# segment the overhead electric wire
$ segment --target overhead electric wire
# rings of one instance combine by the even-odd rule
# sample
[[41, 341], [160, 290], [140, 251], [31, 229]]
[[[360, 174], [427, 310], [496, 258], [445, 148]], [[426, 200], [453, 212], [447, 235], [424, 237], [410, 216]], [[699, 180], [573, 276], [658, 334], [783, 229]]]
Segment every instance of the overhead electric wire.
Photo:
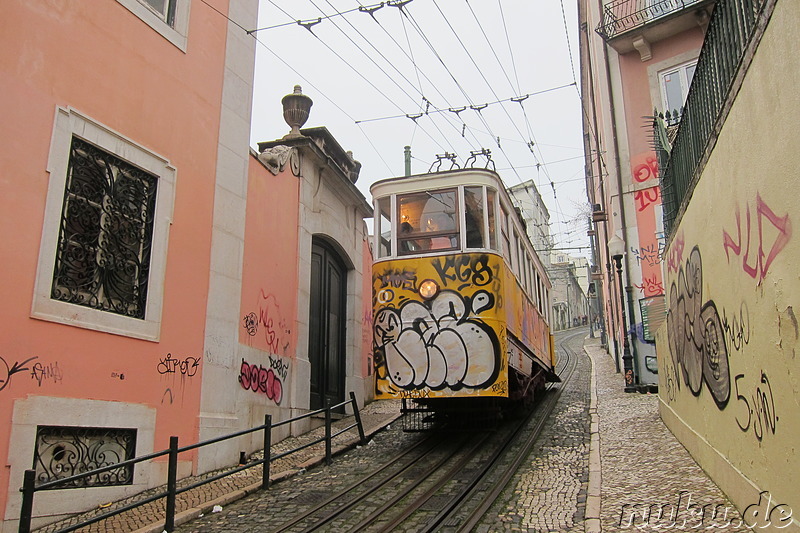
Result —
[[[370, 56], [344, 31], [339, 26], [335, 21], [331, 20], [331, 22], [334, 26], [339, 31], [391, 81], [397, 86], [397, 88], [411, 100], [416, 102], [416, 99], [412, 96]], [[424, 97], [424, 94], [416, 88], [412, 82], [390, 61], [345, 17], [342, 18], [364, 39], [381, 58], [385, 61], [413, 88], [418, 91], [420, 96]], [[443, 138], [447, 140], [448, 138], [436, 123], [432, 122], [432, 124]], [[324, 16], [325, 12], [312, 0], [309, 0], [311, 4], [319, 10]], [[332, 7], [334, 7], [329, 0], [325, 1]], [[415, 129], [420, 126], [415, 121]], [[384, 97], [389, 98], [385, 94], [381, 93]], [[440, 144], [439, 147], [445, 149]], [[450, 149], [454, 149], [451, 144]], [[319, 39], [321, 37], [314, 35]], [[423, 131], [425, 129], [420, 127]]]
[[[401, 111], [403, 110], [396, 102], [382, 91], [360, 71], [347, 61], [336, 51], [316, 34], [312, 30], [310, 33], [324, 46], [340, 60], [345, 64], [360, 77], [378, 93]], [[423, 128], [420, 128], [429, 138], [443, 150], [446, 150], [434, 137]], [[271, 5], [272, 4], [287, 16], [292, 19], [291, 15], [273, 1], [270, 0]]]

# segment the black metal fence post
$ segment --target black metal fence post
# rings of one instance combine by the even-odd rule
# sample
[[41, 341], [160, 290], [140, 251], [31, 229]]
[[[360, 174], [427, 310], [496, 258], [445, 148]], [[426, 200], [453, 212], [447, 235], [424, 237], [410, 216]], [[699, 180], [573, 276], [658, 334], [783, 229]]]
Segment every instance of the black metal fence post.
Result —
[[167, 485], [166, 508], [165, 531], [171, 533], [174, 529], [174, 523], [176, 504], [177, 476], [178, 446], [178, 436], [171, 436], [169, 445], [168, 474]]
[[331, 456], [332, 458], [331, 446], [332, 436], [331, 407], [330, 400], [326, 400], [325, 415], [325, 455], [326, 465], [330, 466], [332, 462]]
[[262, 489], [268, 489], [270, 484], [270, 479], [271, 437], [271, 415], [265, 415], [265, 420], [264, 424], [265, 426], [263, 438], [263, 447], [264, 453], [262, 473]]
[[31, 525], [33, 505], [33, 501], [35, 489], [35, 470], [24, 470], [23, 486], [21, 490], [22, 494], [22, 503], [21, 507], [19, 527], [18, 529], [19, 533], [29, 533]]
[[359, 434], [360, 442], [361, 446], [366, 444], [366, 437], [364, 431], [356, 398], [355, 393], [351, 390], [350, 396], [353, 406], [354, 416], [357, 423], [357, 427]]

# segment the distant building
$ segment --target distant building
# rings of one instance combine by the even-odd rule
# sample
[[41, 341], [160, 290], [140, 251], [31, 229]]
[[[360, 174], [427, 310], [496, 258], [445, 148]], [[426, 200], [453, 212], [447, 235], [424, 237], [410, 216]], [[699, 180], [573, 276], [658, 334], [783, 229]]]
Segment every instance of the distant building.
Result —
[[556, 252], [552, 252], [548, 274], [553, 286], [551, 291], [553, 315], [553, 327], [555, 331], [587, 324], [589, 319], [589, 311], [587, 295], [588, 284], [586, 280], [588, 261], [584, 258], [575, 258], [567, 254]]
[[553, 245], [550, 230], [549, 213], [537, 188], [531, 179], [507, 189], [526, 224], [527, 235], [545, 266], [548, 266], [550, 251]]

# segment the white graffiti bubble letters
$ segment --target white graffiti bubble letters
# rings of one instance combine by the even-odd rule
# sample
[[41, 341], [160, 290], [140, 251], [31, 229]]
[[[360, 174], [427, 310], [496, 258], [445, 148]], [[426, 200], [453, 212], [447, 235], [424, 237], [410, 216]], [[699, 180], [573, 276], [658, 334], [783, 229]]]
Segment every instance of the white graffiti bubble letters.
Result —
[[499, 343], [493, 330], [476, 315], [493, 307], [494, 300], [491, 294], [485, 291], [478, 291], [470, 300], [453, 291], [444, 291], [427, 305], [414, 301], [407, 301], [398, 309], [388, 307], [379, 310], [375, 316], [373, 334], [377, 349], [383, 351], [388, 378], [395, 386], [409, 390], [428, 388], [433, 390], [471, 388], [481, 388], [493, 382], [499, 374]]

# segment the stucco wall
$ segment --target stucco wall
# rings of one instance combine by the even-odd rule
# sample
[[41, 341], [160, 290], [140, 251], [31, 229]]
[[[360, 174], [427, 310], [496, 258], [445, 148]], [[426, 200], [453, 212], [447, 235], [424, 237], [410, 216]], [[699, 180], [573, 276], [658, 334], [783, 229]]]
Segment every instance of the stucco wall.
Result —
[[[34, 443], [28, 432], [24, 443], [9, 444], [13, 432], [40, 423], [59, 425], [78, 418], [82, 424], [111, 424], [137, 428], [146, 439], [136, 451], [167, 448], [169, 435], [178, 435], [183, 443], [196, 441], [200, 378], [203, 368], [203, 336], [208, 288], [214, 182], [219, 132], [227, 20], [198, 2], [188, 9], [188, 48], [179, 49], [118, 2], [4, 1], [0, 32], [0, 92], [3, 96], [3, 119], [0, 123], [0, 222], [4, 235], [0, 248], [3, 257], [0, 320], [4, 334], [0, 336], [0, 398], [0, 458], [15, 469], [0, 468], [0, 509], [11, 509], [5, 518], [14, 519], [22, 469], [30, 467]], [[57, 107], [71, 109], [144, 149], [164, 157], [175, 170], [175, 201], [169, 218], [166, 268], [162, 274], [163, 294], [148, 294], [163, 301], [158, 342], [31, 318], [32, 299], [42, 239], [48, 189], [54, 178], [48, 171], [48, 155], [54, 135], [54, 117]], [[16, 403], [42, 397], [60, 415], [37, 420], [40, 410], [16, 408]], [[118, 416], [81, 416], [81, 399], [91, 399], [93, 408], [102, 411], [113, 402]], [[106, 496], [71, 493], [60, 497], [92, 506]], [[225, 12], [229, 3], [221, 0], [215, 7]]]
[[[800, 296], [798, 269], [800, 243], [791, 226], [797, 223], [797, 192], [800, 180], [796, 167], [796, 125], [791, 112], [800, 105], [800, 69], [796, 68], [796, 43], [800, 37], [800, 3], [779, 1], [716, 145], [666, 253], [666, 286], [670, 312], [667, 324], [658, 331], [661, 415], [670, 428], [751, 522], [757, 519], [760, 527], [771, 519], [773, 528], [787, 509], [800, 513], [800, 463], [796, 454], [800, 435], [800, 349], [798, 320], [794, 308]], [[767, 501], [761, 492], [768, 491], [771, 501], [760, 515], [753, 515], [754, 504]]]

